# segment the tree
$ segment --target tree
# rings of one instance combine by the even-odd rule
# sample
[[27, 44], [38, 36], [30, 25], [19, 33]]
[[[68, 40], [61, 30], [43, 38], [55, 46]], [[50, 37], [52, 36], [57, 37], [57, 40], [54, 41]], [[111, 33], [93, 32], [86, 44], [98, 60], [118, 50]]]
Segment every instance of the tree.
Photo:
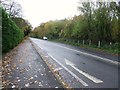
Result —
[[118, 2], [110, 2], [110, 12], [112, 13], [111, 17], [111, 21], [112, 25], [111, 23], [112, 33], [112, 40], [114, 41], [118, 41], [119, 43], [119, 39], [120, 35], [119, 37], [120, 33], [120, 2], [116, 3]]
[[86, 30], [85, 32], [89, 33], [87, 35], [89, 36], [86, 36], [86, 39], [92, 39], [91, 35], [92, 37], [92, 18], [93, 20], [92, 15], [94, 9], [93, 6], [94, 4], [91, 2], [85, 2], [81, 4], [82, 5], [78, 7], [78, 10], [83, 14], [84, 18], [84, 20], [82, 21], [87, 22], [85, 24], [87, 29]]
[[26, 36], [32, 31], [32, 27], [30, 23], [26, 20], [22, 18], [18, 17], [16, 17], [12, 18], [12, 19], [20, 29], [24, 32], [24, 36]]
[[[73, 18], [65, 20], [61, 20], [51, 21], [45, 23], [43, 27], [43, 25], [38, 26], [35, 30], [35, 34], [41, 36], [46, 35], [52, 37], [52, 39], [56, 39], [60, 38], [65, 39], [63, 38], [78, 40], [90, 40], [93, 42], [91, 43], [97, 44], [99, 40], [100, 41], [103, 43], [118, 42], [119, 38], [118, 38], [120, 34], [120, 2], [83, 2], [85, 3], [81, 3], [81, 4], [78, 8], [81, 14], [78, 16], [74, 16]], [[38, 33], [38, 34], [36, 33], [37, 31]]]
[[13, 1], [9, 0], [2, 0], [1, 2], [4, 8], [9, 14], [10, 17], [22, 17], [22, 8], [20, 4], [12, 0]]

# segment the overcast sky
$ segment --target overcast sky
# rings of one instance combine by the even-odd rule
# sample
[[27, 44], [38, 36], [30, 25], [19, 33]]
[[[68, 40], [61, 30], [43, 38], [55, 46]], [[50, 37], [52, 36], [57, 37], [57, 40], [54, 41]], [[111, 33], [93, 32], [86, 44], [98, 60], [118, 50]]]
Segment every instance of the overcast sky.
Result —
[[40, 23], [49, 21], [50, 20], [62, 19], [70, 17], [74, 17], [72, 16], [77, 15], [80, 13], [77, 11], [77, 7], [79, 4], [78, 5], [79, 0], [15, 0], [20, 3], [23, 9], [23, 14], [26, 19], [31, 23], [33, 27], [35, 27], [39, 25], [40, 25]]

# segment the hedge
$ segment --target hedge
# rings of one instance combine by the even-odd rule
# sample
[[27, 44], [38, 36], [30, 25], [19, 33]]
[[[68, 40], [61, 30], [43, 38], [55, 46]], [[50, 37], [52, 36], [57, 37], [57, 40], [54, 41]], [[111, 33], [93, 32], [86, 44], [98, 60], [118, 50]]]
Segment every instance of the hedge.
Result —
[[23, 31], [19, 29], [19, 27], [14, 23], [16, 22], [12, 21], [8, 14], [9, 13], [5, 13], [7, 12], [3, 9], [2, 10], [2, 50], [3, 54], [5, 52], [7, 52], [12, 49], [19, 44], [22, 40], [24, 36], [24, 35]]

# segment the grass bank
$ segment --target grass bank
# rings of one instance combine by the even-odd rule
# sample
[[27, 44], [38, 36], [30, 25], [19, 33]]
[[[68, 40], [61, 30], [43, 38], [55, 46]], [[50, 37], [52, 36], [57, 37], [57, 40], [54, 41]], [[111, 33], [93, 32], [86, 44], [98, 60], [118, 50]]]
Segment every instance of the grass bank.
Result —
[[116, 43], [111, 44], [113, 45], [105, 44], [101, 44], [101, 45], [99, 48], [98, 45], [85, 43], [83, 45], [83, 42], [79, 42], [79, 43], [74, 41], [70, 41], [61, 39], [52, 39], [49, 41], [58, 42], [71, 45], [78, 46], [82, 48], [93, 50], [95, 50], [108, 53], [116, 55], [120, 55], [120, 47], [119, 49], [120, 45], [120, 44]]

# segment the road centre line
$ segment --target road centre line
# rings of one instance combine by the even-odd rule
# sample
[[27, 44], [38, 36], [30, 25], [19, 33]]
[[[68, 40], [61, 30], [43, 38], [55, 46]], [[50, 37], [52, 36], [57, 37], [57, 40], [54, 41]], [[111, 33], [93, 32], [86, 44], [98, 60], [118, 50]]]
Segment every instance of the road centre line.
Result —
[[[61, 46], [57, 44], [54, 44], [59, 47], [60, 47], [73, 51], [80, 53], [84, 55], [90, 56], [96, 58], [97, 58], [104, 61], [105, 62], [106, 62], [116, 65], [120, 65], [120, 63], [116, 61], [114, 61], [110, 59], [105, 58], [91, 54], [84, 52], [73, 49], [62, 46]], [[38, 46], [39, 46], [39, 45], [38, 44]], [[40, 46], [40, 48], [41, 48], [41, 47]]]
[[114, 61], [110, 59], [105, 58], [91, 54], [84, 52], [76, 50], [62, 46], [56, 44], [56, 46], [58, 46], [66, 49], [80, 53], [84, 55], [90, 56], [96, 58], [100, 59], [105, 61], [116, 65], [120, 65], [120, 63], [116, 61]]
[[83, 85], [86, 87], [89, 85], [81, 79], [75, 74], [66, 67], [61, 63], [57, 60], [50, 54], [48, 53], [49, 56], [60, 65], [67, 71], [74, 77]]

